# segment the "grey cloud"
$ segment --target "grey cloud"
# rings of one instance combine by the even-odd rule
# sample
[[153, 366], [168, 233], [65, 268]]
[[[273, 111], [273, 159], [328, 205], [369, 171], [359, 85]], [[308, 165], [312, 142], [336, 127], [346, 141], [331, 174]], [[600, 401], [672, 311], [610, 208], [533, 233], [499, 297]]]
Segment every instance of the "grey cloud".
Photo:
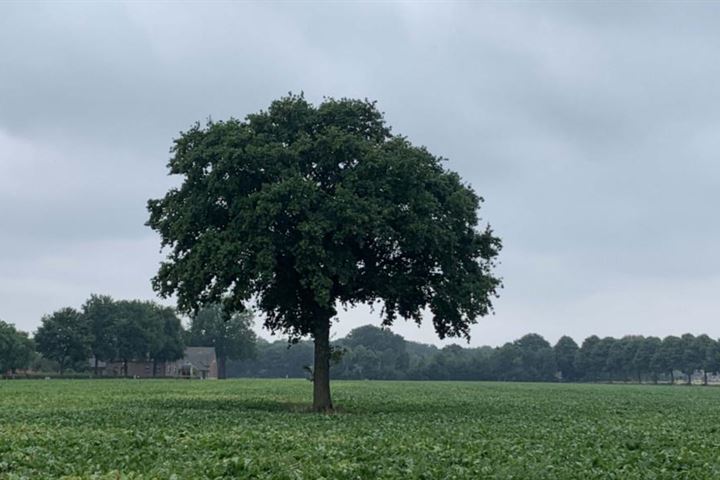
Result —
[[[720, 6], [708, 3], [578, 3], [332, 4], [325, 3], [179, 4], [0, 4], [0, 316], [30, 330], [49, 309], [80, 302], [92, 291], [151, 299], [149, 281], [160, 258], [156, 238], [144, 227], [146, 199], [160, 195], [175, 181], [164, 174], [171, 139], [194, 122], [250, 114], [291, 89], [319, 102], [324, 95], [376, 98], [393, 130], [443, 156], [486, 200], [481, 215], [505, 241], [500, 269], [506, 284], [493, 317], [481, 320], [472, 343], [500, 343], [532, 330], [556, 339], [560, 334], [664, 334], [678, 327], [720, 336], [712, 315], [720, 306], [712, 292], [718, 282], [720, 229], [712, 208], [720, 199], [720, 91], [719, 34]], [[342, 315], [338, 333], [378, 317], [361, 308]], [[431, 326], [398, 325], [398, 331], [413, 338], [434, 342]]]

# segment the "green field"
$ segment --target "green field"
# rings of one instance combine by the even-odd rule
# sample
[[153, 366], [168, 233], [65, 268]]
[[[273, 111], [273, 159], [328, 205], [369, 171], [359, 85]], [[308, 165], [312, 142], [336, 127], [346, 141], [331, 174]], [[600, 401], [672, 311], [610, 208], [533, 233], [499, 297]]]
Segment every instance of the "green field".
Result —
[[303, 380], [164, 381], [0, 381], [0, 479], [34, 478], [181, 479], [212, 478], [333, 479], [413, 478], [501, 478], [505, 479], [608, 478], [720, 478], [720, 388], [439, 382], [334, 382], [334, 393], [339, 413], [325, 416], [306, 412], [312, 385]]

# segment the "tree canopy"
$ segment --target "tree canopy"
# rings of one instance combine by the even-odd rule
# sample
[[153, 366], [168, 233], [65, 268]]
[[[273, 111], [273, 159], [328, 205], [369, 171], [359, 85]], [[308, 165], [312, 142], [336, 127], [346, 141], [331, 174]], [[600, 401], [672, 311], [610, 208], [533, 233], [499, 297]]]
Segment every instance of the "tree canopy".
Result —
[[42, 322], [34, 337], [39, 352], [47, 358], [58, 362], [61, 375], [69, 362], [87, 360], [91, 353], [92, 335], [89, 324], [77, 310], [67, 307], [43, 317]]
[[179, 309], [189, 311], [220, 301], [228, 313], [243, 311], [250, 300], [255, 298], [267, 328], [297, 337], [311, 335], [316, 343], [314, 405], [319, 411], [332, 408], [329, 389], [329, 329], [338, 305], [381, 302], [384, 325], [391, 325], [398, 316], [420, 323], [427, 308], [438, 336], [469, 336], [469, 327], [489, 311], [501, 281], [492, 272], [501, 243], [489, 228], [478, 230], [480, 198], [457, 174], [446, 169], [441, 158], [391, 132], [373, 101], [327, 99], [316, 107], [300, 96], [291, 95], [273, 102], [268, 110], [246, 116], [245, 120], [210, 121], [203, 127], [197, 124], [174, 141], [168, 170], [183, 181], [162, 198], [149, 201], [149, 226], [156, 230], [169, 251], [154, 280], [154, 287], [163, 296], [177, 295]]
[[35, 354], [35, 348], [34, 343], [25, 332], [19, 331], [13, 325], [0, 320], [0, 374], [10, 371], [14, 373], [18, 369], [28, 368]]
[[[184, 351], [184, 329], [173, 308], [160, 305], [152, 301], [130, 300], [115, 300], [109, 296], [92, 294], [79, 311], [69, 306], [44, 317], [35, 335], [38, 351], [47, 359], [56, 361], [61, 372], [72, 363], [86, 362], [93, 356], [95, 360], [94, 369], [95, 375], [99, 375], [99, 362], [123, 361], [123, 373], [127, 375], [127, 362], [133, 360], [153, 360], [153, 367], [159, 362], [172, 361], [183, 357]], [[83, 368], [73, 364], [73, 368]]]
[[110, 336], [115, 343], [113, 358], [121, 360], [124, 365], [125, 374], [127, 374], [127, 361], [153, 359], [153, 367], [158, 362], [171, 361], [183, 357], [184, 343], [182, 325], [172, 308], [162, 306], [154, 302], [137, 300], [119, 300], [112, 302], [112, 308], [106, 311], [112, 318], [106, 322], [113, 327]]
[[95, 361], [95, 374], [98, 375], [98, 366], [100, 361], [111, 361], [117, 357], [119, 340], [118, 336], [119, 312], [118, 306], [114, 300], [109, 296], [92, 294], [82, 307], [82, 315], [89, 325], [90, 331], [92, 335], [91, 351]]
[[576, 358], [579, 347], [573, 339], [567, 336], [562, 336], [554, 347], [556, 364], [558, 370], [560, 374], [560, 378], [565, 381], [571, 381], [577, 378]]

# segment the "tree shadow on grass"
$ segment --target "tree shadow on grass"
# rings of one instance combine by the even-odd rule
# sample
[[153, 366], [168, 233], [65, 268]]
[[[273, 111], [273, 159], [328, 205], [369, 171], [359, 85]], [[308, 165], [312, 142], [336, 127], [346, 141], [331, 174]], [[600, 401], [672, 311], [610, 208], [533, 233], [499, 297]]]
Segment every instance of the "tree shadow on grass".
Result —
[[[208, 412], [238, 413], [243, 412], [261, 412], [277, 414], [319, 414], [312, 407], [312, 403], [269, 398], [249, 398], [229, 396], [221, 396], [209, 398], [173, 395], [165, 397], [156, 397], [148, 399], [128, 399], [122, 403], [135, 410], [157, 410], [165, 412], [201, 411]], [[333, 415], [379, 415], [408, 414], [432, 417], [458, 411], [474, 411], [476, 415], [489, 418], [510, 415], [514, 409], [513, 405], [489, 403], [478, 411], [476, 402], [452, 402], [441, 407], [431, 402], [410, 402], [393, 399], [375, 400], [360, 403], [350, 400], [346, 402], [338, 398], [334, 411], [326, 414]]]
[[[216, 412], [262, 412], [278, 414], [317, 414], [310, 402], [303, 402], [291, 399], [269, 395], [263, 398], [262, 394], [246, 395], [198, 395], [188, 392], [188, 394], [177, 393], [141, 398], [128, 398], [120, 401], [131, 411], [151, 411], [174, 412], [193, 411]], [[478, 399], [463, 400], [444, 399], [440, 402], [422, 397], [410, 399], [389, 394], [367, 398], [360, 399], [339, 395], [335, 400], [335, 410], [329, 414], [350, 415], [381, 415], [388, 414], [417, 415], [429, 417], [443, 416], [449, 412], [472, 411], [474, 415], [489, 418], [511, 415], [517, 406], [510, 402], [484, 401], [478, 409]]]
[[[298, 402], [282, 400], [250, 398], [220, 397], [214, 398], [206, 398], [171, 396], [166, 398], [156, 398], [141, 400], [129, 400], [123, 403], [134, 408], [155, 409], [177, 411], [188, 411], [237, 412], [248, 411], [274, 413], [316, 414], [309, 402]], [[345, 413], [344, 409], [340, 407], [334, 413]]]

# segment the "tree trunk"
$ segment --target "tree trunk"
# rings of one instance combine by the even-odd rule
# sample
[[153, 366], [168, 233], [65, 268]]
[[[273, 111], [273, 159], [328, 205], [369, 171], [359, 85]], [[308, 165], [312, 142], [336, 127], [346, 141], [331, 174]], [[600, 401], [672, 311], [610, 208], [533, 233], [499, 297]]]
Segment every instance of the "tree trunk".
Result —
[[313, 409], [317, 411], [328, 412], [333, 410], [330, 389], [330, 344], [329, 338], [330, 328], [330, 320], [329, 318], [316, 328], [314, 335], [314, 359], [313, 382]]
[[98, 357], [96, 356], [94, 356], [94, 376], [97, 377], [98, 375], [99, 370], [99, 366]]
[[156, 359], [153, 359], [153, 377], [156, 377], [157, 361]]
[[687, 385], [692, 385], [692, 373], [688, 373], [687, 376]]
[[125, 359], [123, 361], [123, 375], [124, 377], [128, 377], [128, 361], [129, 360]]
[[221, 379], [225, 379], [227, 378], [226, 373], [226, 368], [227, 358], [224, 354], [218, 357], [217, 367], [218, 365], [218, 378]]
[[703, 370], [703, 385], [707, 386], [708, 384], [708, 380], [707, 371]]
[[674, 372], [672, 369], [670, 372], [671, 381], [671, 385], [672, 383], [674, 386], [675, 382], [674, 376]]

